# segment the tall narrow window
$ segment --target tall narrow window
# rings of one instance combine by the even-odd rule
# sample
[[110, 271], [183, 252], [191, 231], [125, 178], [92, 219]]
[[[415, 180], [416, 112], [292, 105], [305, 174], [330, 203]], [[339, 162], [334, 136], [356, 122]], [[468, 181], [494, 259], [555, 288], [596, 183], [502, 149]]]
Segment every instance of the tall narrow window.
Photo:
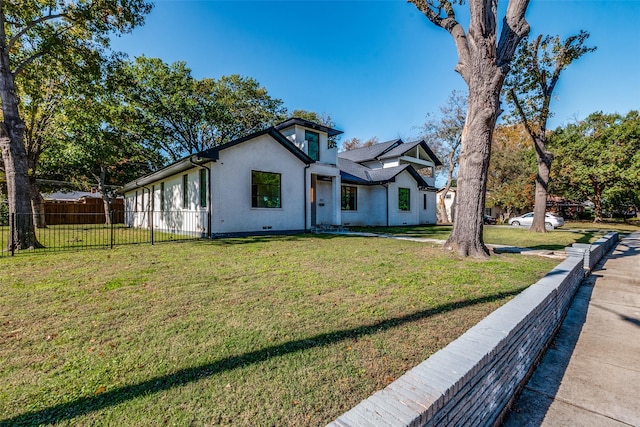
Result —
[[145, 205], [145, 190], [143, 187], [141, 197], [141, 211], [145, 212], [144, 211], [146, 210]]
[[409, 211], [410, 209], [410, 189], [408, 188], [399, 188], [398, 191], [398, 206], [399, 210], [404, 211]]
[[427, 208], [427, 195], [425, 194], [423, 194], [423, 209], [426, 210]]
[[357, 187], [349, 186], [341, 186], [341, 209], [347, 211], [353, 211], [357, 210]]
[[200, 169], [200, 206], [202, 207], [206, 207], [207, 205], [207, 170], [205, 169]]
[[253, 208], [281, 208], [281, 175], [278, 173], [273, 173], [256, 171], [252, 171], [251, 192], [251, 203]]
[[163, 211], [164, 211], [165, 207], [165, 186], [164, 182], [161, 182], [160, 187], [160, 210]]
[[186, 174], [184, 175], [183, 176], [183, 181], [182, 185], [183, 195], [182, 207], [186, 210], [189, 206], [188, 191], [188, 175]]
[[305, 139], [307, 142], [308, 148], [307, 153], [309, 157], [315, 161], [319, 161], [319, 134], [315, 132], [305, 131]]
[[134, 211], [135, 212], [139, 211], [138, 210], [138, 191], [136, 190], [135, 194]]

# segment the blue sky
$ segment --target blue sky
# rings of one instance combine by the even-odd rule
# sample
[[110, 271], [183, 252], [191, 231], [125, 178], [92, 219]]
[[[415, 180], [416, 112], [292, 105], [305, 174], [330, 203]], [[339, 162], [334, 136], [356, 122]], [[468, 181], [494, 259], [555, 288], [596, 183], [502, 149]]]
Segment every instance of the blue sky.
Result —
[[[427, 113], [437, 113], [453, 90], [465, 90], [465, 83], [454, 70], [457, 58], [453, 42], [449, 34], [433, 25], [411, 4], [401, 0], [369, 1], [269, 1], [169, 1], [159, 0], [146, 20], [146, 24], [129, 34], [113, 39], [112, 47], [133, 57], [143, 55], [162, 58], [166, 62], [185, 61], [197, 78], [237, 74], [255, 78], [273, 97], [282, 99], [289, 110], [304, 109], [329, 114], [334, 120], [337, 128], [344, 131], [343, 139], [357, 137], [364, 140], [376, 136], [382, 141], [398, 137], [407, 138], [417, 135]], [[640, 0], [532, 0], [526, 16], [533, 36], [541, 33], [566, 37], [584, 29], [591, 33], [588, 44], [599, 48], [570, 65], [561, 77], [551, 106], [555, 115], [550, 122], [551, 127], [559, 126], [597, 111], [625, 113], [640, 108], [640, 38], [636, 35], [640, 20]], [[507, 0], [500, 0], [499, 7], [506, 8]]]

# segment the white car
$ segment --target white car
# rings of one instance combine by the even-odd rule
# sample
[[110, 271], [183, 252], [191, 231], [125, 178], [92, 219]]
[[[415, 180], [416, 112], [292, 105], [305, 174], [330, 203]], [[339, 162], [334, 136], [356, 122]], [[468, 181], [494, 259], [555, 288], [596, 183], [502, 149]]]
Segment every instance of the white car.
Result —
[[[508, 224], [514, 226], [531, 226], [534, 217], [534, 213], [530, 212], [521, 216], [511, 218], [508, 220]], [[561, 217], [547, 212], [545, 215], [545, 227], [554, 229], [560, 227], [564, 225], [564, 219]]]

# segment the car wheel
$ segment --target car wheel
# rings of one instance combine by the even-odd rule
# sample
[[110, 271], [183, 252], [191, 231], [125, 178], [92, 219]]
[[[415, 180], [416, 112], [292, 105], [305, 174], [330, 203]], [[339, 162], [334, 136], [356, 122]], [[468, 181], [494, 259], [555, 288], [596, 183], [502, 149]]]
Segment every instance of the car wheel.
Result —
[[553, 228], [553, 225], [549, 222], [545, 222], [545, 227], [548, 228]]
[[520, 222], [518, 221], [514, 221], [510, 224], [513, 226], [520, 226]]

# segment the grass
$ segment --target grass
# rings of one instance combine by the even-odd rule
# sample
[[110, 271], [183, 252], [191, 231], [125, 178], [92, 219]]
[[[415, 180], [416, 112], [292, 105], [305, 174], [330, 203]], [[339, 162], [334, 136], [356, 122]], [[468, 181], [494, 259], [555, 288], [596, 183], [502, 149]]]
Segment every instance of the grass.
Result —
[[388, 239], [306, 235], [187, 242], [147, 246], [123, 246], [110, 250], [53, 253], [0, 259], [0, 426], [52, 423], [58, 425], [324, 425], [444, 346], [555, 266], [557, 260], [504, 254], [485, 260], [462, 260], [428, 244]]
[[[64, 225], [52, 225], [35, 231], [37, 240], [45, 247], [35, 250], [38, 252], [49, 251], [70, 250], [93, 247], [109, 247], [120, 244], [149, 243], [153, 240], [157, 242], [196, 239], [201, 237], [201, 233], [184, 233], [156, 230], [152, 231], [146, 228], [133, 228], [127, 227], [123, 224], [106, 225], [102, 224], [66, 224]], [[9, 239], [9, 226], [0, 226], [0, 248], [7, 248]], [[9, 254], [5, 251], [0, 253], [0, 257]]]
[[[484, 240], [486, 244], [515, 246], [532, 249], [549, 250], [562, 250], [573, 243], [590, 243], [596, 240], [609, 231], [618, 231], [623, 234], [640, 230], [640, 226], [635, 224], [620, 222], [605, 222], [601, 223], [583, 222], [568, 222], [561, 228], [545, 233], [533, 233], [523, 227], [495, 226], [484, 226]], [[435, 226], [427, 225], [419, 226], [387, 227], [354, 227], [349, 229], [356, 231], [406, 236], [418, 238], [428, 238], [442, 240], [446, 240], [451, 232], [452, 227], [440, 225]]]

